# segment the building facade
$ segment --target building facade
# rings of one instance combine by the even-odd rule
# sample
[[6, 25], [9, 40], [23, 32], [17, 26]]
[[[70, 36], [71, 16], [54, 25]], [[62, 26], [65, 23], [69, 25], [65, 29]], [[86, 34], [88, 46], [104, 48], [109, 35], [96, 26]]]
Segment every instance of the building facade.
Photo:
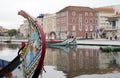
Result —
[[7, 35], [8, 29], [4, 28], [2, 27], [4, 26], [0, 26], [0, 36], [4, 36], [2, 35], [7, 36], [8, 34]]
[[[108, 18], [108, 21], [109, 21], [110, 25], [109, 25], [109, 29], [106, 29], [106, 31], [108, 31], [107, 36], [112, 38], [111, 38], [116, 40], [116, 38], [118, 39], [118, 38], [120, 38], [120, 13], [113, 15]], [[115, 37], [117, 37], [115, 38]]]
[[113, 5], [109, 6], [104, 6], [108, 8], [113, 8], [114, 9], [116, 14], [119, 13], [120, 13], [120, 5]]
[[19, 28], [20, 36], [22, 38], [27, 38], [29, 33], [29, 24], [27, 20], [24, 20], [23, 24], [21, 24]]
[[46, 15], [44, 18], [44, 26], [45, 28], [44, 27], [46, 35], [46, 39], [56, 39], [56, 14], [48, 14], [50, 15]]
[[56, 37], [56, 14], [44, 14], [44, 16], [43, 17], [39, 16], [37, 16], [39, 17], [35, 19], [40, 23], [43, 28], [46, 35], [46, 39], [55, 39]]
[[57, 21], [56, 23], [57, 29], [56, 29], [58, 37], [61, 39], [65, 39], [69, 37], [80, 39], [81, 38], [95, 38], [96, 36], [96, 27], [98, 26], [97, 23], [98, 20], [97, 11], [94, 10], [94, 9], [87, 7], [71, 6], [70, 6], [63, 8], [63, 9], [56, 13], [56, 17]]
[[107, 21], [109, 16], [116, 14], [114, 13], [114, 9], [112, 8], [95, 8], [96, 11], [98, 11], [98, 27], [100, 28], [105, 27], [109, 25], [109, 22]]
[[106, 38], [106, 34], [105, 29], [107, 29], [110, 24], [108, 20], [108, 17], [114, 15], [115, 13], [113, 8], [107, 8], [103, 7], [105, 8], [94, 8], [98, 13], [98, 27], [99, 33], [98, 37], [101, 38]]

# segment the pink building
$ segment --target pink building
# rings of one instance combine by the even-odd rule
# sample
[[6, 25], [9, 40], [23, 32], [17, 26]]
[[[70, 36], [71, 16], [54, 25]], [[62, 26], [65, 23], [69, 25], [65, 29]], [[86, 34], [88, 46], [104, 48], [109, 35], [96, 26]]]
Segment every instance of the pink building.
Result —
[[95, 38], [96, 36], [96, 29], [98, 21], [97, 11], [96, 11], [93, 9], [88, 7], [74, 6], [70, 6], [66, 7], [56, 13], [57, 24], [57, 28], [56, 31], [57, 29], [58, 38], [65, 39], [68, 37], [76, 37], [77, 39], [84, 38]]

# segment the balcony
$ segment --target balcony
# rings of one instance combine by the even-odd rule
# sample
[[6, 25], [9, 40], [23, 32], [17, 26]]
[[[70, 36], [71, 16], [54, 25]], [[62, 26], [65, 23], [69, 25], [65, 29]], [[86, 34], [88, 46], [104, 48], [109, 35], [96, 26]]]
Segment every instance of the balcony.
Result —
[[105, 29], [106, 31], [117, 30], [119, 29], [118, 26], [109, 26], [105, 27]]

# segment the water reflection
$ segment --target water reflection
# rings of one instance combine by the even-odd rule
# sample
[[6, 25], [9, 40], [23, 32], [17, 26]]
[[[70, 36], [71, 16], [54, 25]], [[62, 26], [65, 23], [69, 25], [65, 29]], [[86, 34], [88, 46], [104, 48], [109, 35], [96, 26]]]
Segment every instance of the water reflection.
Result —
[[1, 42], [3, 43], [0, 42], [0, 51], [1, 51], [7, 48], [11, 49], [15, 49], [19, 48], [20, 45], [16, 43], [17, 44], [9, 43], [5, 43]]
[[7, 44], [7, 47], [11, 49], [15, 49], [19, 48], [19, 45], [17, 44]]
[[[62, 47], [58, 46], [59, 47], [48, 47], [46, 51], [45, 60], [45, 64], [44, 62], [45, 68], [45, 69], [47, 72], [43, 74], [43, 78], [56, 78], [56, 76], [59, 76], [59, 78], [73, 78], [82, 75], [91, 74], [95, 74], [112, 73], [114, 71], [120, 71], [120, 54], [119, 52], [113, 53], [114, 52], [106, 53], [102, 52], [99, 50], [99, 46], [86, 46], [78, 45], [80, 46], [64, 47], [66, 46]], [[0, 59], [4, 59], [5, 60], [10, 61], [17, 56], [17, 53], [19, 48], [19, 44], [7, 44], [3, 43], [5, 44], [0, 44]], [[14, 73], [15, 73], [14, 76], [17, 76], [19, 74], [16, 74], [16, 69]], [[19, 78], [22, 78], [22, 76], [20, 73]], [[21, 72], [23, 71], [21, 70], [20, 70]], [[18, 69], [17, 72], [19, 71]], [[97, 78], [96, 76], [95, 78]]]
[[[59, 49], [55, 48], [48, 48], [47, 51], [45, 61], [45, 65], [52, 65], [57, 67], [57, 71], [62, 71], [66, 74], [66, 78], [72, 78], [80, 75], [87, 74], [98, 74], [109, 73], [115, 71], [115, 70], [120, 71], [119, 69], [120, 65], [120, 54], [119, 52], [115, 53], [104, 53], [99, 50], [99, 46], [77, 46], [77, 49], [73, 49], [76, 47], [69, 48], [69, 52], [67, 52], [64, 50]], [[67, 46], [66, 49], [68, 48]]]
[[19, 44], [13, 44], [9, 43], [11, 44], [1, 43], [0, 46], [0, 59], [6, 60], [9, 61], [13, 60], [17, 55], [18, 50], [19, 48]]

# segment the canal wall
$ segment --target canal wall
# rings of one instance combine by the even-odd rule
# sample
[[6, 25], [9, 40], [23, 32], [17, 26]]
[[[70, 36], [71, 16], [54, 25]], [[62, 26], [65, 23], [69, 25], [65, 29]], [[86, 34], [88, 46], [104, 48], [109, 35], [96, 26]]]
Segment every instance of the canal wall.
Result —
[[79, 45], [92, 45], [105, 46], [120, 46], [120, 40], [76, 40], [76, 44]]
[[[120, 46], [120, 40], [113, 40], [99, 39], [91, 39], [93, 40], [88, 39], [86, 40], [76, 40], [76, 43], [74, 44], [79, 45], [92, 45], [105, 46]], [[7, 37], [1, 38], [0, 36], [0, 42], [16, 42], [20, 43], [23, 42], [27, 42], [29, 40], [25, 39], [15, 39], [5, 38]]]

